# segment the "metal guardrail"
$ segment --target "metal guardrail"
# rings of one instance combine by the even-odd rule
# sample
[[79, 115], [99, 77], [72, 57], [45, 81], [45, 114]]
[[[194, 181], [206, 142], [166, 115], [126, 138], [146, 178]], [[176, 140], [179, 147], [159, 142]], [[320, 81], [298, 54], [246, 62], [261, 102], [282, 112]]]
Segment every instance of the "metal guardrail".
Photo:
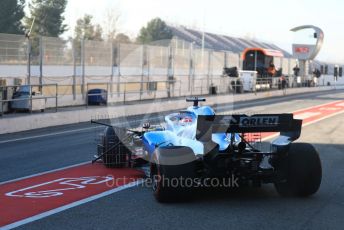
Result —
[[[45, 85], [27, 85], [30, 87], [29, 94], [23, 96], [29, 96], [25, 98], [13, 98], [14, 95], [16, 91], [14, 90], [21, 88], [19, 87], [23, 87], [23, 85], [16, 85], [0, 86], [0, 93], [7, 93], [8, 89], [11, 88], [13, 89], [13, 95], [10, 95], [11, 99], [1, 99], [0, 102], [0, 109], [1, 107], [0, 114], [1, 117], [4, 113], [4, 103], [8, 103], [7, 107], [8, 106], [11, 107], [11, 103], [21, 101], [28, 102], [29, 106], [27, 109], [30, 113], [30, 115], [33, 111], [33, 101], [37, 100], [41, 100], [44, 99], [45, 101], [44, 105], [48, 99], [55, 99], [55, 112], [57, 112], [58, 108], [58, 85], [56, 84], [49, 84]], [[43, 87], [55, 87], [55, 95], [53, 96], [35, 96], [35, 92], [34, 88], [43, 89]], [[24, 111], [27, 108], [23, 108]]]
[[[104, 94], [102, 93], [88, 93], [91, 88], [106, 89], [106, 101], [110, 104], [116, 104], [118, 103], [125, 104], [130, 101], [135, 101], [150, 100], [166, 98], [174, 98], [186, 96], [192, 96], [218, 94], [220, 95], [229, 94], [244, 93], [243, 84], [239, 81], [239, 78], [232, 78], [225, 76], [214, 76], [208, 79], [193, 79], [193, 84], [189, 91], [186, 90], [188, 82], [188, 78], [185, 78], [185, 81], [179, 80], [157, 81], [132, 81], [116, 83], [112, 84], [108, 82], [86, 83], [86, 92], [84, 92], [84, 99], [76, 106], [84, 106], [88, 107], [88, 96], [96, 96]], [[61, 94], [60, 90], [64, 90], [65, 85], [51, 84], [46, 84], [44, 85], [30, 85], [30, 92], [39, 91], [47, 91], [51, 94], [46, 96], [33, 95], [30, 93], [27, 98], [8, 98], [0, 100], [0, 115], [3, 115], [5, 103], [11, 104], [10, 103], [18, 101], [28, 101], [30, 106], [28, 110], [31, 114], [33, 110], [32, 106], [34, 101], [43, 99], [46, 101], [52, 98], [55, 102], [53, 107], [51, 102], [48, 108], [54, 108], [55, 113], [59, 108], [72, 105], [59, 104], [59, 98], [72, 95]], [[250, 91], [255, 93], [260, 92], [264, 92], [272, 90], [282, 89], [281, 84], [278, 78], [257, 78], [253, 87]], [[287, 88], [305, 87], [313, 86], [318, 87], [323, 85], [308, 85], [302, 82], [302, 84], [296, 85], [288, 84]], [[21, 86], [17, 85], [10, 85], [8, 86], [0, 86], [0, 93], [2, 93], [4, 88], [16, 87], [17, 88]], [[117, 88], [111, 92], [110, 87]], [[149, 84], [152, 84], [153, 88], [149, 88]], [[81, 91], [80, 92], [78, 97], [81, 98]], [[73, 100], [72, 98], [66, 97], [69, 100]], [[216, 88], [214, 93], [212, 87]], [[338, 85], [334, 85], [334, 90]]]
[[[127, 100], [128, 95], [137, 95], [137, 101], [144, 100], [142, 95], [148, 95], [151, 97], [148, 99], [157, 99], [157, 93], [166, 93], [165, 97], [160, 98], [165, 98], [178, 97], [182, 96], [181, 92], [181, 88], [182, 82], [174, 80], [163, 81], [135, 81], [115, 83], [113, 84], [107, 82], [87, 83], [86, 89], [85, 102], [86, 107], [88, 107], [88, 96], [103, 96], [105, 92], [101, 93], [89, 93], [90, 90], [95, 88], [99, 89], [106, 90], [106, 99], [107, 101], [115, 95], [118, 97], [123, 98], [121, 101], [124, 104], [129, 101]], [[110, 92], [111, 86], [115, 85], [117, 86], [117, 90]], [[128, 90], [129, 85], [130, 86], [135, 89]], [[150, 88], [149, 84], [152, 84], [153, 88]], [[158, 88], [165, 88], [166, 89], [160, 89]], [[177, 84], [179, 87], [175, 87]], [[129, 100], [134, 101], [136, 100]]]

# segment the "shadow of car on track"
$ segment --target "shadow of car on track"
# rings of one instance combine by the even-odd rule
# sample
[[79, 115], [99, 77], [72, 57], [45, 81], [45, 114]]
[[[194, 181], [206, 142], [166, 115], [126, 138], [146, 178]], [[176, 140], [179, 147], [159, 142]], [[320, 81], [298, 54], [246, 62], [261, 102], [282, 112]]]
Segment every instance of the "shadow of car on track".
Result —
[[343, 156], [344, 145], [338, 144], [314, 144], [315, 148], [319, 151], [322, 164], [323, 173], [321, 185], [318, 192], [309, 197], [283, 197], [278, 194], [272, 184], [264, 184], [260, 187], [254, 187], [247, 185], [241, 185], [238, 187], [227, 188], [221, 187], [204, 187], [194, 188], [191, 195], [184, 199], [177, 199], [172, 201], [175, 203], [192, 203], [211, 203], [215, 204], [221, 202], [230, 202], [234, 201], [245, 202], [249, 201], [256, 203], [274, 201], [287, 204], [288, 202], [306, 204], [322, 202], [327, 199], [331, 199], [334, 195], [343, 189], [344, 181], [344, 170], [342, 170], [342, 166], [344, 163], [344, 154]]

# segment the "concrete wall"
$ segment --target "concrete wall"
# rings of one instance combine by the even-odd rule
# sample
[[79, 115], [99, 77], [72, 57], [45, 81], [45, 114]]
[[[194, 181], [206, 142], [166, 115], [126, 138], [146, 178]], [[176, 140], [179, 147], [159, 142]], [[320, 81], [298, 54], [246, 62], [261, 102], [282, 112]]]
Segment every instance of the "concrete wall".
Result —
[[[140, 103], [129, 105], [122, 105], [98, 108], [96, 107], [67, 109], [54, 113], [33, 113], [35, 114], [25, 116], [21, 115], [17, 115], [9, 117], [4, 117], [0, 118], [0, 134], [10, 133], [34, 129], [60, 125], [70, 124], [89, 121], [93, 118], [100, 117], [123, 117], [133, 115], [145, 114], [148, 115], [152, 113], [184, 109], [186, 106], [184, 98], [165, 101], [167, 100], [161, 101], [157, 100], [150, 102]], [[282, 96], [284, 92], [280, 91], [273, 91], [271, 92], [263, 92], [256, 94], [251, 93], [247, 94], [225, 95], [208, 97], [207, 100], [206, 105], [213, 105], [225, 103], [230, 104], [234, 102], [257, 99], [262, 99], [271, 97]], [[297, 88], [288, 90], [288, 94], [294, 94], [334, 89], [331, 87], [325, 87], [317, 88]]]

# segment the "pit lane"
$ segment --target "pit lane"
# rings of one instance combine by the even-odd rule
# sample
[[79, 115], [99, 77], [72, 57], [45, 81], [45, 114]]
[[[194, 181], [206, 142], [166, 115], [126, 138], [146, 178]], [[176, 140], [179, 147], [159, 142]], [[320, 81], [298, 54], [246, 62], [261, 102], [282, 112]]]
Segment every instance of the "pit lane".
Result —
[[[271, 186], [265, 186], [260, 189], [243, 189], [239, 191], [201, 191], [192, 202], [175, 204], [157, 204], [148, 188], [137, 187], [111, 195], [23, 226], [29, 229], [47, 228], [58, 229], [62, 227], [72, 229], [79, 227], [86, 229], [105, 228], [111, 226], [122, 229], [143, 228], [191, 228], [203, 229], [212, 227], [245, 229], [256, 227], [268, 228], [309, 229], [322, 228], [341, 229], [344, 220], [339, 216], [344, 210], [343, 187], [344, 183], [343, 178], [343, 143], [341, 131], [343, 127], [343, 114], [327, 119], [303, 128], [301, 141], [306, 141], [315, 144], [321, 155], [324, 174], [321, 189], [314, 197], [307, 199], [284, 199], [279, 197]], [[35, 172], [52, 169], [59, 166], [61, 160], [66, 165], [88, 160], [94, 147], [92, 140], [93, 136], [88, 129], [69, 135], [57, 135], [53, 138], [47, 137], [23, 140], [1, 144], [1, 156], [10, 158], [21, 155], [25, 155], [24, 158]], [[270, 113], [279, 112], [290, 112], [303, 108], [339, 100], [344, 98], [343, 92], [330, 93], [332, 94], [305, 97], [276, 103], [269, 102], [265, 105], [243, 107], [237, 106], [237, 112], [256, 113], [266, 112]], [[10, 169], [2, 159], [1, 171], [10, 179], [17, 178], [16, 171], [21, 171], [27, 165], [18, 161]], [[41, 143], [47, 143], [41, 153], [37, 147]], [[27, 170], [18, 174], [22, 176], [30, 173], [29, 166]], [[5, 153], [3, 146], [10, 148], [11, 152]], [[78, 145], [72, 145], [74, 139], [79, 140]], [[36, 169], [40, 164], [44, 164], [45, 168]], [[39, 159], [41, 155], [48, 158]], [[52, 164], [48, 168], [45, 164]], [[57, 157], [52, 159], [52, 154]]]

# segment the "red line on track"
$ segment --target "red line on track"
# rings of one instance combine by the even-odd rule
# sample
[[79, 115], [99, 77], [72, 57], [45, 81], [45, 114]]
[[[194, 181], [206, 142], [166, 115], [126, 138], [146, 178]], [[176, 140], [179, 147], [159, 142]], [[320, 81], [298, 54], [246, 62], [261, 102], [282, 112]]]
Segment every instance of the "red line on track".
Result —
[[340, 100], [342, 101], [337, 101], [323, 105], [321, 105], [311, 108], [295, 112], [294, 114], [296, 118], [303, 119], [303, 124], [307, 124], [321, 119], [344, 111], [344, 100]]
[[[96, 165], [86, 164], [41, 175], [35, 176], [21, 180], [7, 183], [0, 185], [0, 227], [40, 214], [45, 212], [101, 193], [129, 183], [143, 177], [143, 172], [133, 169], [106, 169], [103, 165], [95, 164]], [[303, 126], [338, 113], [344, 112], [344, 100], [342, 100], [294, 112], [295, 118], [303, 119]], [[265, 133], [261, 138], [268, 138], [276, 133]]]
[[[295, 119], [302, 119], [303, 121], [303, 126], [307, 125], [325, 118], [338, 113], [344, 112], [344, 100], [340, 100], [342, 101], [337, 101], [321, 105], [316, 106], [309, 108], [301, 110], [299, 110], [293, 113]], [[261, 138], [263, 139], [267, 139], [277, 134], [277, 133], [270, 132], [268, 133], [262, 133]]]
[[87, 164], [63, 170], [4, 184], [0, 186], [0, 227], [62, 206], [115, 188], [127, 184], [143, 177], [143, 172], [133, 169], [109, 169], [99, 164]]

